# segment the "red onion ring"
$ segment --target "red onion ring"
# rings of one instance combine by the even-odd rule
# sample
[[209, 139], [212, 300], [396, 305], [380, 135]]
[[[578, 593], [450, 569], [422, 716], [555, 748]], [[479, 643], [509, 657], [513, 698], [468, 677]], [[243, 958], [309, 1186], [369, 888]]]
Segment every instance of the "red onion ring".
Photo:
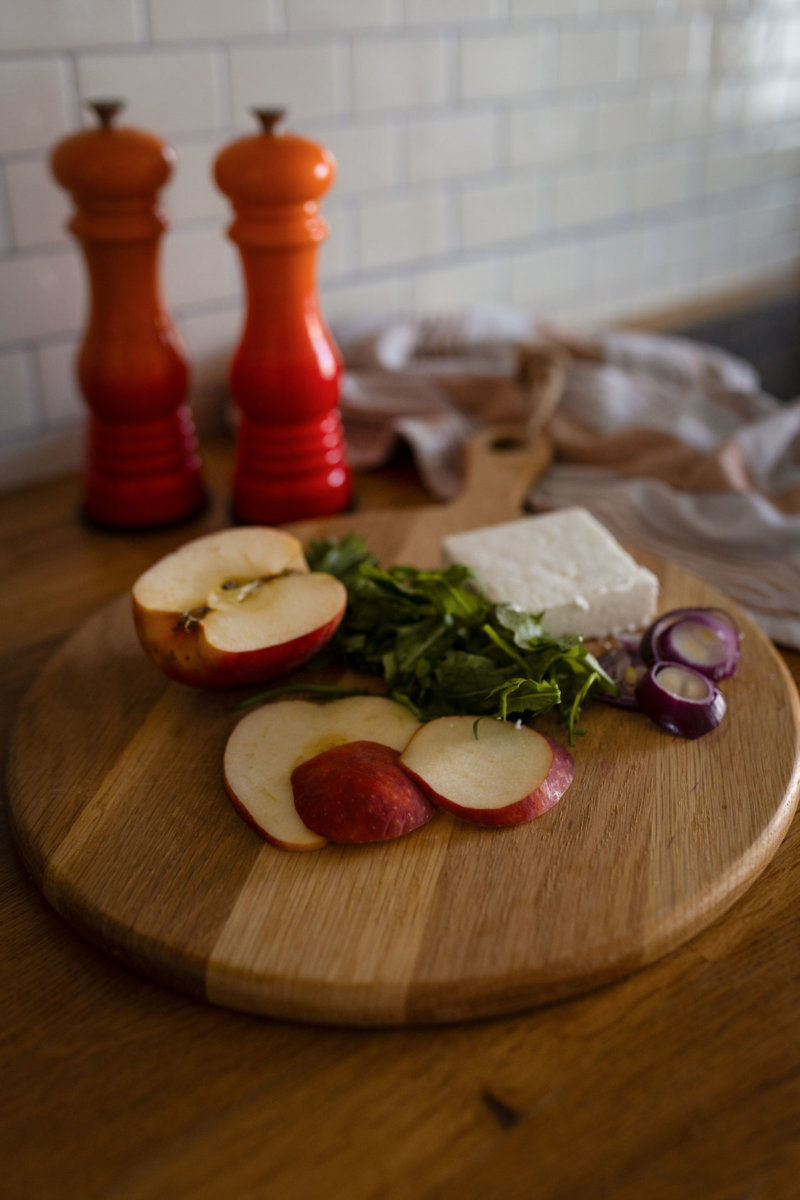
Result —
[[698, 670], [679, 662], [659, 661], [643, 676], [636, 689], [635, 696], [641, 710], [661, 728], [677, 736], [689, 739], [697, 738], [715, 729], [723, 719], [726, 709], [725, 698], [709, 678]]
[[651, 624], [642, 637], [640, 651], [644, 663], [651, 667], [662, 661], [676, 663], [699, 672], [712, 681], [724, 679], [735, 673], [739, 657], [740, 631], [730, 615], [722, 609], [710, 607], [678, 608], [661, 615]]

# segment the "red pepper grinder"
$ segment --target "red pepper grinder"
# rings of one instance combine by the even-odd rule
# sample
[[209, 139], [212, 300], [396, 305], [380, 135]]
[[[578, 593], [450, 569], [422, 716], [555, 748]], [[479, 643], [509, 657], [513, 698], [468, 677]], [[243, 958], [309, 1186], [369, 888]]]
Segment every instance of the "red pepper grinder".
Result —
[[89, 409], [87, 461], [84, 480], [84, 512], [89, 521], [108, 527], [133, 529], [160, 526], [186, 518], [203, 507], [204, 493], [193, 418], [185, 401], [189, 374], [178, 336], [162, 303], [157, 274], [158, 243], [167, 223], [157, 207], [156, 194], [170, 176], [175, 158], [173, 148], [147, 132], [113, 126], [114, 119], [123, 106], [119, 101], [92, 102], [100, 126], [71, 135], [54, 148], [50, 165], [56, 181], [72, 194], [77, 210], [68, 227], [82, 245], [90, 287], [89, 321], [77, 363], [78, 382]]
[[231, 364], [230, 386], [238, 417], [233, 505], [234, 517], [245, 523], [279, 523], [340, 512], [351, 502], [352, 476], [347, 460], [339, 407], [340, 355], [320, 313], [316, 287], [316, 250], [329, 229], [319, 212], [318, 201], [334, 181], [336, 167], [332, 155], [320, 145], [276, 128], [284, 115], [283, 110], [255, 110], [262, 132], [236, 140], [220, 152], [215, 164], [215, 178], [220, 190], [230, 198], [235, 215], [228, 234], [240, 250], [245, 280], [247, 309], [242, 337]]

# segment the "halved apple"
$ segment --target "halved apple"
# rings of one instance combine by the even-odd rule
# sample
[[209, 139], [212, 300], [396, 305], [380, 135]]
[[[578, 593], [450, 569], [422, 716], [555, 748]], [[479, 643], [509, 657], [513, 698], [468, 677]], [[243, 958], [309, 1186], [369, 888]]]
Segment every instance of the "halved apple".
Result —
[[229, 737], [224, 754], [224, 780], [226, 789], [236, 808], [261, 836], [273, 844], [287, 850], [315, 850], [326, 844], [326, 838], [308, 828], [298, 814], [293, 797], [291, 775], [300, 764], [346, 743], [365, 740], [379, 743], [396, 751], [402, 750], [419, 724], [403, 705], [381, 696], [356, 696], [320, 703], [296, 699], [281, 700], [255, 709], [237, 724]]
[[574, 767], [571, 755], [557, 743], [528, 727], [490, 718], [477, 719], [471, 716], [440, 717], [419, 727], [400, 756], [401, 765], [435, 803], [467, 821], [484, 826], [507, 826], [529, 821], [545, 812], [557, 802], [572, 782]]
[[282, 530], [251, 526], [224, 530], [192, 540], [157, 562], [137, 579], [132, 591], [135, 628], [146, 652], [169, 677], [185, 684], [209, 687], [226, 687], [269, 681], [304, 664], [326, 644], [340, 623], [347, 603], [346, 590], [338, 579], [323, 573], [310, 573], [299, 540]]
[[420, 788], [398, 764], [399, 754], [397, 750], [373, 741], [359, 740], [336, 747], [319, 754], [295, 768], [291, 778], [295, 806], [300, 819], [313, 831], [333, 842], [358, 844], [396, 839], [429, 822], [437, 810]]

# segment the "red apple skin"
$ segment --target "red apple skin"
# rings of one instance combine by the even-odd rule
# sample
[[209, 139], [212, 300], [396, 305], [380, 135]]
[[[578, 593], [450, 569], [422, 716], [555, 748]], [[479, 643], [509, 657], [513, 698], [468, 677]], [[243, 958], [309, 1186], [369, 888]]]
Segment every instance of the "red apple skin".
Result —
[[400, 765], [435, 804], [465, 821], [485, 827], [497, 828], [506, 827], [528, 822], [545, 813], [559, 801], [570, 785], [574, 776], [574, 759], [563, 746], [542, 734], [548, 743], [553, 757], [547, 775], [539, 787], [526, 796], [508, 805], [498, 808], [468, 808], [455, 803], [438, 793], [407, 767]]
[[147, 610], [133, 601], [133, 619], [138, 637], [147, 654], [168, 677], [183, 684], [207, 688], [227, 688], [269, 682], [303, 665], [325, 646], [341, 623], [346, 607], [346, 598], [340, 611], [326, 624], [302, 636], [286, 642], [237, 653], [223, 652], [209, 644], [200, 623], [186, 627], [180, 625], [180, 614]]
[[399, 752], [379, 743], [367, 741], [354, 741], [325, 751], [295, 768], [291, 777], [295, 806], [302, 821], [309, 829], [332, 842], [361, 844], [396, 839], [424, 825], [436, 814], [436, 808], [417, 785], [399, 765]]

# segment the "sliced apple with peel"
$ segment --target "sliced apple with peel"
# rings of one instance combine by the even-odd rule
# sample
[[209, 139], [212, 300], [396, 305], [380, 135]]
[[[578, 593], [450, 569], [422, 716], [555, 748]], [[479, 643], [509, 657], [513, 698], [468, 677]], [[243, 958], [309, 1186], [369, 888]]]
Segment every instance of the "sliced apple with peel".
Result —
[[333, 842], [358, 844], [391, 840], [405, 835], [426, 824], [438, 812], [436, 807], [413, 780], [399, 765], [399, 752], [391, 747], [373, 741], [359, 740], [338, 746], [317, 755], [295, 768], [291, 778], [295, 807], [302, 821], [315, 832]]
[[327, 574], [309, 572], [300, 541], [288, 533], [268, 527], [245, 526], [220, 531], [193, 540], [159, 560], [136, 580], [132, 592], [135, 629], [146, 652], [169, 677], [185, 684], [209, 687], [225, 687], [270, 681], [304, 664], [326, 644], [338, 626], [346, 608], [346, 590], [339, 580]]
[[440, 717], [420, 726], [400, 756], [401, 765], [436, 804], [465, 820], [479, 825], [493, 827], [513, 825], [529, 821], [545, 812], [559, 800], [572, 782], [574, 767], [571, 755], [557, 743], [528, 727], [494, 719], [468, 716]]
[[334, 748], [350, 742], [366, 740], [386, 746], [395, 751], [402, 750], [418, 726], [418, 722], [404, 705], [380, 696], [354, 696], [321, 703], [297, 699], [280, 700], [254, 710], [240, 720], [231, 733], [224, 752], [224, 780], [226, 789], [235, 807], [260, 835], [273, 844], [287, 850], [314, 850], [326, 845], [326, 838], [308, 828], [301, 819], [295, 806], [291, 781], [292, 774], [299, 765]]

